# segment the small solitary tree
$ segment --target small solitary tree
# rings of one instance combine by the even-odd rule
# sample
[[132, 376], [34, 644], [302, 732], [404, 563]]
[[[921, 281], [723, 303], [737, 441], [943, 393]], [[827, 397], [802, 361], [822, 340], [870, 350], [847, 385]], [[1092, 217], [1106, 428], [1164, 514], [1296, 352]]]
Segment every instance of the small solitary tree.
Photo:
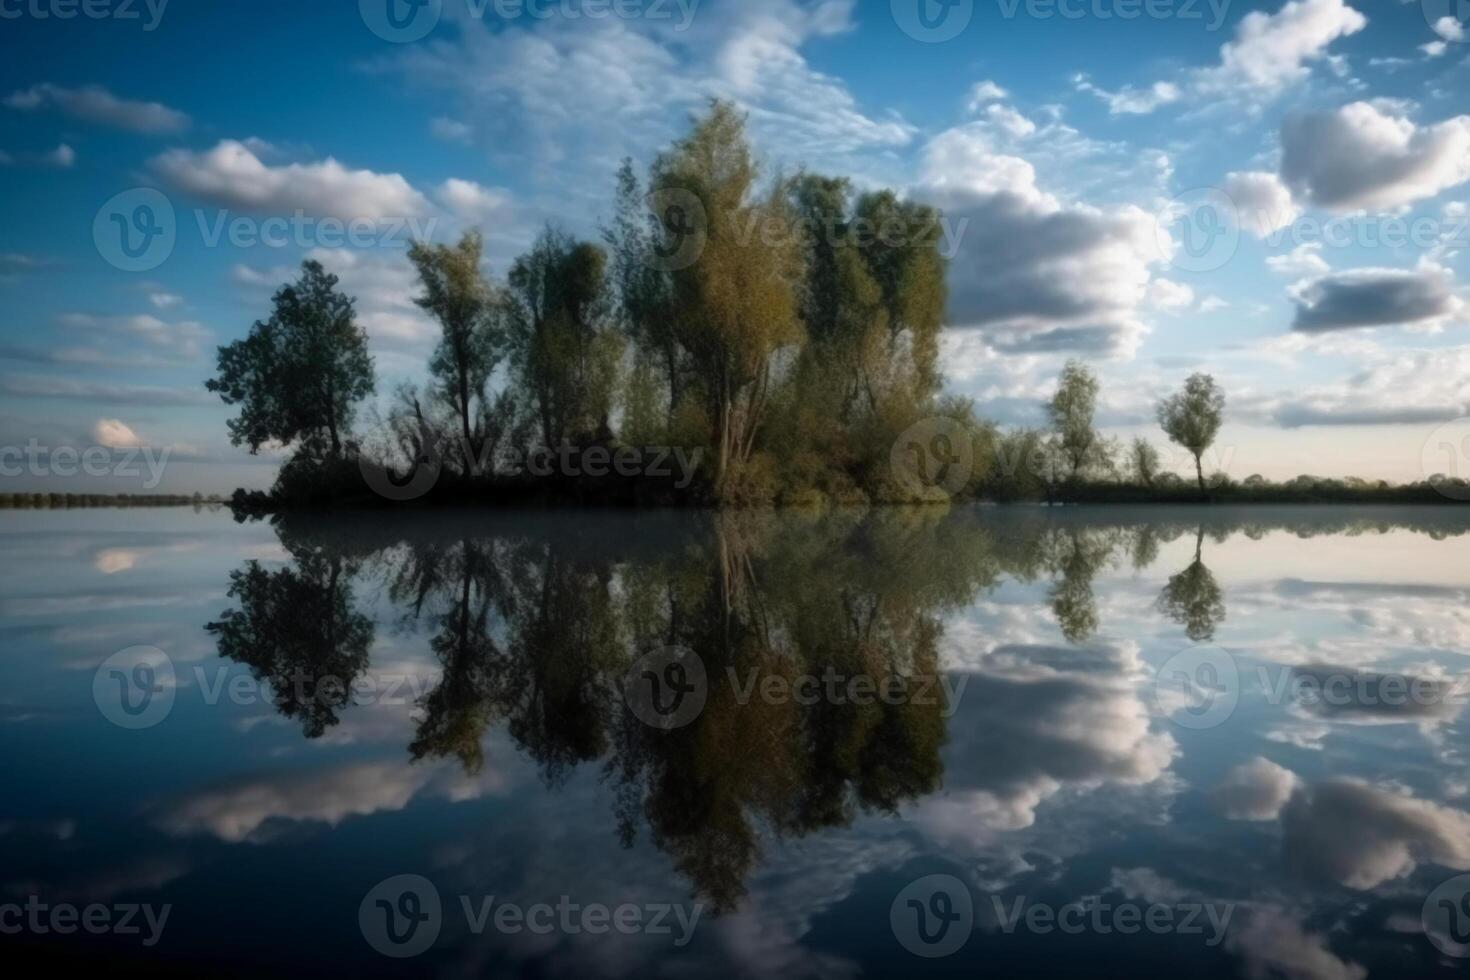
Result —
[[354, 300], [337, 291], [338, 277], [327, 273], [317, 261], [304, 261], [300, 279], [275, 293], [271, 318], [254, 323], [248, 336], [218, 350], [218, 376], [205, 382], [208, 390], [218, 393], [226, 405], [240, 405], [240, 415], [227, 423], [233, 445], [247, 445], [253, 455], [266, 443], [297, 444], [310, 456], [341, 456], [344, 436], [348, 435], [357, 404], [375, 391], [374, 368], [365, 333], [355, 321]]
[[1196, 374], [1188, 378], [1182, 391], [1167, 398], [1158, 406], [1157, 413], [1160, 424], [1172, 441], [1191, 452], [1195, 459], [1200, 493], [1206, 493], [1201, 461], [1202, 453], [1213, 444], [1221, 427], [1226, 400], [1223, 392], [1210, 375]]

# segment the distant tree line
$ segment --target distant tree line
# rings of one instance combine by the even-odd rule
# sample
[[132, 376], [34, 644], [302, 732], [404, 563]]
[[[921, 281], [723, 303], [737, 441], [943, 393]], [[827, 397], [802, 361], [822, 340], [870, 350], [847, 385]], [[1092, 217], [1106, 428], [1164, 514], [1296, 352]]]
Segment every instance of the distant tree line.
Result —
[[[498, 282], [486, 278], [481, 235], [471, 231], [455, 244], [414, 243], [408, 254], [421, 288], [414, 300], [441, 329], [423, 384], [397, 387], [385, 415], [362, 407], [378, 388], [367, 337], [337, 279], [314, 260], [274, 295], [270, 316], [218, 353], [217, 373], [206, 386], [239, 412], [228, 424], [235, 445], [290, 450], [267, 504], [374, 502], [360, 470], [365, 461], [403, 477], [432, 464], [436, 473], [433, 501], [497, 500], [558, 490], [582, 502], [766, 504], [925, 502], [957, 496], [1003, 500], [1182, 499], [1189, 487], [1162, 467], [1158, 450], [1142, 438], [1127, 447], [1099, 436], [1093, 423], [1099, 382], [1084, 365], [1069, 362], [1047, 410], [1048, 428], [1003, 431], [978, 417], [971, 401], [943, 393], [937, 353], [948, 292], [939, 212], [886, 190], [856, 192], [847, 179], [803, 172], [762, 181], [739, 112], [717, 101], [689, 132], [656, 159], [643, 180], [627, 160], [617, 174], [614, 212], [595, 243], [549, 226]], [[1226, 399], [1211, 377], [1198, 374], [1157, 408], [1162, 429], [1195, 460], [1194, 498], [1242, 491], [1297, 493], [1259, 481], [1246, 488], [1204, 474], [1203, 457], [1220, 431]], [[526, 480], [517, 465], [538, 452], [572, 450], [640, 462], [656, 446], [694, 450], [698, 473], [682, 484], [626, 474], [599, 482], [563, 472], [550, 480]], [[970, 441], [973, 465], [957, 495], [900, 478], [893, 463], [895, 447], [918, 424], [937, 418]], [[1343, 492], [1389, 490], [1342, 484]]]
[[205, 496], [197, 492], [191, 495], [175, 494], [169, 495], [147, 494], [88, 494], [38, 492], [34, 493], [0, 493], [0, 509], [61, 509], [109, 507], [218, 506], [224, 502], [217, 496]]

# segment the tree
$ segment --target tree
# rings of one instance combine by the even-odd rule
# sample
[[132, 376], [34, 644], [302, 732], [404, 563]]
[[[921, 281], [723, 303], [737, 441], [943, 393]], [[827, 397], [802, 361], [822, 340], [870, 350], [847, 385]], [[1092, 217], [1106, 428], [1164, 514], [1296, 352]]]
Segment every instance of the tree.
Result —
[[1084, 468], [1095, 460], [1098, 443], [1098, 438], [1093, 422], [1099, 388], [1098, 380], [1087, 367], [1075, 360], [1069, 360], [1062, 371], [1057, 392], [1046, 407], [1059, 448], [1068, 465], [1070, 479], [1076, 480]]
[[1201, 461], [1202, 454], [1214, 443], [1222, 424], [1226, 400], [1224, 394], [1210, 375], [1196, 374], [1187, 379], [1184, 389], [1164, 400], [1157, 408], [1158, 419], [1163, 429], [1173, 442], [1190, 451], [1195, 458], [1199, 488], [1202, 496], [1206, 490]]
[[[712, 425], [715, 453], [715, 494], [723, 499], [729, 494], [731, 474], [741, 471], [751, 459], [771, 400], [777, 352], [802, 343], [796, 288], [802, 277], [802, 257], [789, 208], [779, 188], [760, 198], [754, 190], [758, 172], [745, 134], [745, 118], [729, 103], [717, 102], [687, 137], [659, 159], [654, 168], [656, 186], [664, 190], [678, 189], [698, 200], [703, 212], [703, 246], [697, 260], [672, 272], [673, 296], [679, 315], [681, 340]], [[677, 216], [664, 214], [669, 223]]]
[[1146, 487], [1152, 488], [1161, 467], [1161, 460], [1159, 452], [1152, 444], [1142, 437], [1136, 437], [1130, 447], [1128, 459], [1130, 474], [1137, 483]]
[[606, 433], [618, 385], [623, 339], [614, 333], [606, 254], [595, 244], [577, 241], [564, 232], [548, 226], [527, 254], [516, 260], [509, 274], [510, 295], [508, 320], [511, 361], [518, 385], [531, 403], [540, 427], [542, 444], [549, 447], [587, 440]]
[[428, 366], [434, 382], [433, 394], [447, 404], [460, 423], [464, 473], [478, 476], [484, 441], [484, 415], [489, 407], [486, 388], [501, 357], [504, 338], [500, 320], [502, 306], [498, 297], [480, 272], [484, 241], [478, 232], [468, 232], [455, 247], [415, 242], [408, 251], [425, 292], [414, 302], [441, 323], [442, 335]]
[[318, 261], [304, 261], [300, 280], [279, 290], [273, 298], [273, 311], [268, 321], [256, 321], [247, 337], [218, 350], [218, 376], [206, 382], [207, 389], [220, 395], [226, 405], [240, 405], [240, 415], [228, 423], [232, 445], [247, 445], [253, 455], [267, 442], [296, 443], [310, 456], [321, 456], [325, 444], [334, 458], [341, 455], [344, 435], [349, 434], [356, 404], [375, 391], [374, 368], [365, 333], [356, 323], [354, 300], [337, 291], [338, 277], [326, 273]]
[[623, 329], [636, 346], [658, 360], [663, 370], [667, 394], [667, 423], [671, 425], [681, 394], [681, 349], [679, 344], [676, 312], [672, 305], [672, 284], [669, 274], [656, 259], [663, 244], [664, 232], [660, 216], [649, 211], [630, 159], [625, 159], [618, 172], [614, 220], [602, 232], [612, 254], [612, 278], [616, 288]]

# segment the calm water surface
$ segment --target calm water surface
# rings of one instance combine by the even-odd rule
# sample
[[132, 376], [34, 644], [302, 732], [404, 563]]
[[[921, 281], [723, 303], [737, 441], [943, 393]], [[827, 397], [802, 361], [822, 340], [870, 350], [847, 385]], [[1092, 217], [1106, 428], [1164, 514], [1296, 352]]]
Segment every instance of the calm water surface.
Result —
[[[0, 952], [94, 961], [109, 969], [293, 975], [609, 976], [1164, 975], [1318, 978], [1463, 974], [1469, 960], [1470, 787], [1465, 702], [1470, 694], [1470, 520], [1458, 509], [979, 509], [811, 516], [477, 514], [236, 524], [225, 512], [179, 510], [0, 513], [0, 647], [8, 682], [0, 692]], [[93, 931], [54, 913], [95, 916]]]

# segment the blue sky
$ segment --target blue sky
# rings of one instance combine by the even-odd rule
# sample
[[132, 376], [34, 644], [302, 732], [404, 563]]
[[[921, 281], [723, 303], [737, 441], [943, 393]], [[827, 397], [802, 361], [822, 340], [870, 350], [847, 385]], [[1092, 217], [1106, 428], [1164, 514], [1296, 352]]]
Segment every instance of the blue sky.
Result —
[[[227, 445], [224, 408], [203, 392], [216, 346], [242, 336], [306, 254], [321, 258], [355, 296], [375, 348], [383, 394], [421, 371], [436, 331], [414, 308], [405, 245], [414, 232], [445, 241], [474, 225], [487, 234], [492, 274], [501, 274], [547, 220], [594, 236], [623, 155], [647, 163], [713, 95], [741, 103], [769, 174], [806, 165], [943, 206], [952, 235], [951, 311], [943, 364], [950, 384], [1004, 424], [1031, 422], [1066, 357], [1085, 358], [1105, 381], [1101, 420], [1116, 434], [1153, 433], [1152, 404], [1194, 370], [1212, 371], [1230, 392], [1230, 422], [1210, 463], [1235, 475], [1353, 474], [1416, 480], [1432, 432], [1470, 413], [1466, 240], [1470, 240], [1470, 25], [1454, 20], [1449, 0], [1297, 0], [1284, 4], [1192, 0], [872, 0], [623, 0], [608, 3], [441, 0], [419, 9], [391, 0], [413, 40], [388, 39], [387, 0], [320, 3], [90, 0], [91, 17], [66, 0], [0, 0], [0, 304], [0, 446], [147, 446], [172, 453], [161, 489], [217, 491], [269, 484], [274, 467]], [[54, 477], [5, 476], [15, 488], [75, 489]], [[123, 228], [141, 250], [136, 260], [119, 251]]]

